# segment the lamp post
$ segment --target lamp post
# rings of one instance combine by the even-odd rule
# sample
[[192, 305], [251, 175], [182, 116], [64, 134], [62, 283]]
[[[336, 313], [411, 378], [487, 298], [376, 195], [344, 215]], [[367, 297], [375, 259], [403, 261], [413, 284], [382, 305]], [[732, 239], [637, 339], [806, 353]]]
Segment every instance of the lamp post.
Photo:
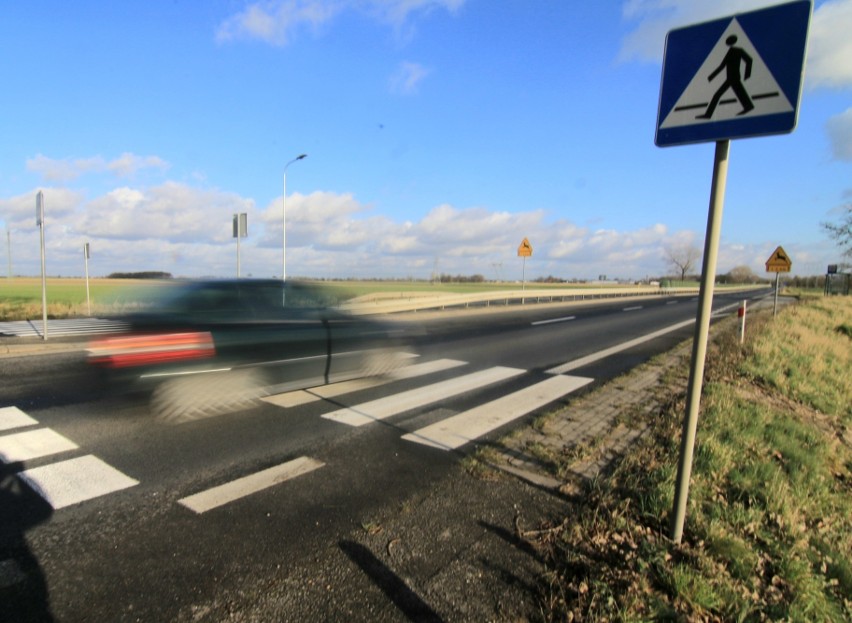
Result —
[[283, 185], [282, 208], [282, 281], [286, 281], [286, 172], [288, 167], [295, 162], [305, 158], [308, 154], [301, 154], [290, 161], [285, 165], [283, 173]]

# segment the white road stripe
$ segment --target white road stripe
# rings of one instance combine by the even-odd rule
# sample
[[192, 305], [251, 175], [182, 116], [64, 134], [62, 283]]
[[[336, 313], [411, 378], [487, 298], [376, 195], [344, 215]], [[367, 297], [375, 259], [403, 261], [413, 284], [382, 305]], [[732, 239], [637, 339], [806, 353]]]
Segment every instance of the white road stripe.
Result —
[[208, 511], [286, 481], [305, 474], [324, 466], [324, 463], [308, 457], [300, 457], [285, 463], [181, 499], [179, 503], [198, 514]]
[[576, 319], [576, 316], [567, 316], [569, 317], [564, 317], [532, 322], [531, 325], [536, 326], [554, 323], [570, 321]]
[[440, 359], [402, 367], [385, 376], [357, 379], [304, 390], [298, 390], [266, 397], [263, 400], [269, 403], [285, 408], [298, 406], [312, 402], [344, 395], [348, 393], [379, 386], [398, 380], [414, 378], [468, 364], [466, 362], [448, 359]]
[[11, 429], [35, 425], [37, 421], [16, 407], [13, 406], [0, 408], [0, 431], [11, 430]]
[[595, 362], [646, 342], [671, 332], [677, 330], [695, 323], [695, 319], [691, 319], [670, 326], [640, 337], [578, 359], [547, 370], [551, 374], [562, 374]]
[[[547, 370], [547, 373], [554, 374], [563, 374], [581, 367], [595, 362], [666, 334], [690, 325], [695, 323], [697, 319], [690, 319], [623, 343], [604, 350], [593, 353], [587, 356], [561, 365]], [[732, 309], [738, 307], [738, 303], [725, 306], [713, 312], [711, 316], [718, 316], [723, 315]]]
[[403, 439], [445, 450], [455, 449], [588, 384], [594, 380], [590, 378], [559, 375], [436, 423], [403, 436]]
[[626, 312], [639, 310], [643, 309], [643, 306], [632, 306], [630, 307], [624, 308], [622, 311]]
[[676, 304], [680, 301], [674, 300], [672, 301], [670, 301], [666, 302], [666, 305], [671, 305]]
[[50, 429], [38, 429], [36, 430], [13, 434], [0, 437], [0, 457], [6, 462], [24, 461], [54, 454], [78, 448], [77, 444]]
[[92, 455], [85, 456], [30, 469], [20, 473], [21, 477], [55, 509], [61, 508], [136, 485], [139, 483]]
[[524, 373], [524, 370], [504, 367], [495, 367], [387, 397], [331, 412], [321, 417], [354, 426], [360, 426], [396, 415], [415, 408], [423, 406], [475, 389], [507, 379]]

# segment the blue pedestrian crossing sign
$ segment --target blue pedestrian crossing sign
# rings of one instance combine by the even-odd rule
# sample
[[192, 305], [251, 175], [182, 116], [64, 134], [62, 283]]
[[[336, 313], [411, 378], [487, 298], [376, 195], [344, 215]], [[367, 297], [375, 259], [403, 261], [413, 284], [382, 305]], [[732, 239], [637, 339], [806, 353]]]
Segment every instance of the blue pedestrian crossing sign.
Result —
[[808, 30], [812, 7], [810, 0], [800, 0], [673, 30], [667, 33], [655, 141], [658, 147], [788, 133], [795, 129], [801, 91]]

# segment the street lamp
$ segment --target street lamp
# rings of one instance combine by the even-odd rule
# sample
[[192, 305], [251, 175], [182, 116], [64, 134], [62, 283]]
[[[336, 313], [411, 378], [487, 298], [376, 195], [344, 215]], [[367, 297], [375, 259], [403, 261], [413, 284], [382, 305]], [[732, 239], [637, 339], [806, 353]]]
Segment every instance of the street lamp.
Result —
[[304, 159], [308, 154], [301, 154], [287, 163], [284, 168], [283, 177], [282, 217], [282, 281], [286, 281], [286, 172], [288, 167], [296, 161]]

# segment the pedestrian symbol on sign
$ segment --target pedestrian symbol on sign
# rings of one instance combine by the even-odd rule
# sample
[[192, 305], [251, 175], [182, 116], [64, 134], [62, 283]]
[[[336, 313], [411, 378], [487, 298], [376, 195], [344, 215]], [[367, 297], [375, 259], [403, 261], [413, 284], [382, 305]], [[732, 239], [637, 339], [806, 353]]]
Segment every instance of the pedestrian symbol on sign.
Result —
[[[737, 115], [742, 116], [755, 108], [742, 82], [749, 79], [751, 75], [753, 60], [751, 56], [741, 48], [734, 45], [738, 40], [737, 35], [730, 35], [725, 41], [729, 49], [722, 62], [708, 78], [711, 82], [724, 68], [726, 72], [726, 79], [716, 92], [705, 112], [695, 118], [711, 119], [722, 97], [729, 89], [733, 91], [743, 108]], [[744, 75], [740, 75], [740, 67], [744, 64]]]

